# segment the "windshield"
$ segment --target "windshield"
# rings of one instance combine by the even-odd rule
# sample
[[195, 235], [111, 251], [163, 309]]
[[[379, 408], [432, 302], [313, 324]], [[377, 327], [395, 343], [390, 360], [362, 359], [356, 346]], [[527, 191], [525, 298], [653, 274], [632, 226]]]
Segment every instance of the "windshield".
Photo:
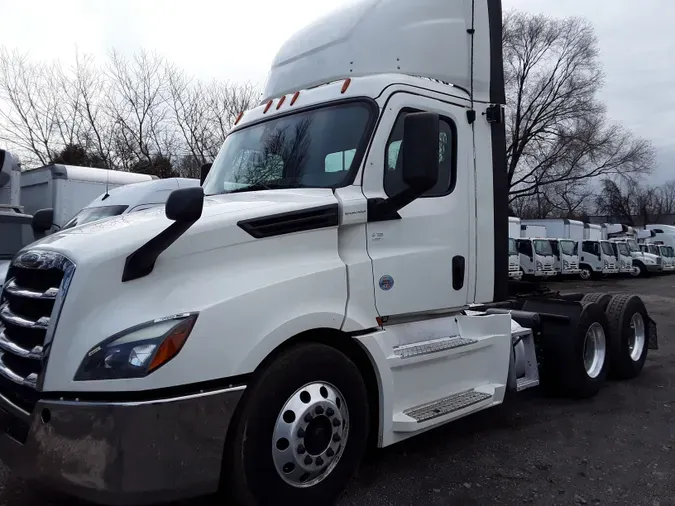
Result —
[[655, 245], [649, 245], [648, 248], [648, 252], [658, 256], [660, 255], [659, 250]]
[[615, 254], [611, 244], [608, 242], [603, 242], [605, 241], [601, 242], [601, 246], [602, 250], [605, 255], [614, 256]]
[[108, 206], [88, 208], [84, 208], [62, 227], [62, 230], [71, 228], [105, 218], [120, 215], [129, 207], [125, 205], [116, 205], [114, 206]]
[[552, 256], [553, 252], [549, 240], [533, 240], [534, 247], [536, 254], [543, 256]]
[[570, 255], [568, 256], [577, 255], [578, 253], [578, 243], [573, 241], [560, 241], [561, 248], [563, 252], [564, 255]]
[[668, 248], [665, 246], [659, 246], [659, 249], [661, 256], [665, 257], [669, 257]]
[[625, 243], [617, 243], [617, 246], [619, 251], [621, 255], [626, 256], [630, 256], [630, 251], [627, 244]]
[[626, 243], [628, 247], [631, 252], [639, 252], [640, 250], [635, 240], [630, 240], [626, 242]]
[[277, 118], [236, 131], [228, 135], [204, 183], [204, 190], [206, 195], [267, 189], [308, 187], [336, 188], [350, 183], [363, 155], [374, 117], [374, 111], [368, 102], [352, 102], [307, 111]]
[[513, 255], [517, 255], [518, 253], [515, 239], [511, 238], [509, 238], [509, 256]]

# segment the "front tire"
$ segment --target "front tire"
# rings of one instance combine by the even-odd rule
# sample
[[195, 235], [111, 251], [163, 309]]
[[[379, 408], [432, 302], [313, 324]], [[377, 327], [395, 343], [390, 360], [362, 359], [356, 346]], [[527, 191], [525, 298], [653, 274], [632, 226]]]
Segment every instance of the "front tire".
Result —
[[331, 347], [316, 343], [301, 343], [283, 352], [260, 373], [248, 389], [228, 440], [223, 470], [225, 476], [223, 493], [233, 494], [236, 504], [276, 505], [280, 504], [309, 505], [332, 504], [340, 494], [360, 463], [367, 445], [369, 429], [369, 407], [366, 386], [358, 368], [346, 355]]
[[647, 271], [645, 267], [642, 263], [638, 263], [634, 265], [634, 268], [631, 274], [631, 276], [636, 277], [646, 277], [647, 275]]
[[590, 280], [593, 276], [593, 271], [588, 267], [580, 267], [580, 271], [579, 276], [582, 280], [586, 281]]

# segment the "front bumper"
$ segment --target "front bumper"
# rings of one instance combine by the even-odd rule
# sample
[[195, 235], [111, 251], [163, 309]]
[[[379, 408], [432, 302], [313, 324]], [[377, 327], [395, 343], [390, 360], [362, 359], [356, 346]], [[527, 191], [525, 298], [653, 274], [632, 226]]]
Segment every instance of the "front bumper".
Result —
[[606, 269], [602, 269], [602, 273], [605, 274], [617, 274], [619, 273], [619, 269], [617, 268], [604, 268]]
[[663, 269], [662, 266], [658, 265], [650, 264], [645, 264], [645, 266], [648, 272], [662, 272]]
[[580, 274], [581, 270], [582, 269], [565, 269], [563, 270], [562, 271], [562, 275], [576, 275]]
[[[137, 505], [171, 501], [209, 494], [217, 491], [220, 480], [222, 459], [228, 426], [245, 387], [241, 386], [211, 392], [154, 401], [101, 403], [91, 402], [39, 401], [31, 416], [22, 412], [0, 395], [0, 459], [23, 478], [38, 480], [45, 485], [95, 503], [111, 505]], [[22, 424], [27, 431], [18, 430]]]
[[551, 277], [556, 275], [557, 273], [556, 271], [552, 270], [550, 271], [535, 271], [534, 276], [539, 277]]
[[509, 278], [519, 280], [522, 278], [522, 271], [518, 270], [516, 271], [509, 271]]

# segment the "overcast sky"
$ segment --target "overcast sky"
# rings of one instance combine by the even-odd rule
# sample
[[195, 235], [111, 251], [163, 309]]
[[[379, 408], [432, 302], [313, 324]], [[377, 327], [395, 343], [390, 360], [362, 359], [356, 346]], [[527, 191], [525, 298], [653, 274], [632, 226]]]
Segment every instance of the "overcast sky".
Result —
[[[200, 77], [251, 81], [263, 84], [268, 66], [280, 44], [293, 32], [315, 18], [350, 0], [0, 0], [0, 44], [30, 52], [34, 58], [45, 59], [61, 58], [67, 62], [77, 48], [81, 51], [103, 56], [110, 47], [130, 53], [139, 48], [155, 50], [181, 67]], [[675, 99], [675, 0], [503, 0], [505, 9], [516, 8], [558, 16], [584, 16], [595, 25], [607, 82], [601, 97], [606, 104], [611, 118], [622, 122], [637, 134], [651, 140], [658, 150], [658, 168], [653, 180], [661, 181], [675, 177]]]

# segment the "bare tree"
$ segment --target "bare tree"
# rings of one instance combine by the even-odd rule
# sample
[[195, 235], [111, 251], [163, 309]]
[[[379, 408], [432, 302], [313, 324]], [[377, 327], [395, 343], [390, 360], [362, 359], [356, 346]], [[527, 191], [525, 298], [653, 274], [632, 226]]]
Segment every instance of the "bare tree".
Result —
[[608, 175], [632, 175], [649, 173], [653, 162], [653, 149], [647, 141], [634, 138], [631, 133], [607, 120], [604, 106], [595, 98], [604, 81], [598, 57], [597, 41], [592, 26], [584, 20], [576, 18], [557, 20], [543, 16], [512, 11], [506, 14], [504, 21], [504, 56], [508, 111], [507, 120], [507, 141], [508, 175], [512, 200], [541, 194], [547, 188], [552, 189], [557, 185], [570, 185]]
[[605, 179], [602, 184], [602, 191], [596, 196], [597, 213], [611, 219], [630, 225], [643, 225], [651, 223], [658, 223], [675, 213], [675, 179], [659, 186], [648, 186], [642, 185], [635, 181], [615, 181], [611, 179]]
[[8, 105], [0, 108], [0, 120], [2, 124], [0, 131], [0, 139], [16, 145], [26, 153], [31, 161], [45, 164], [49, 161], [51, 154], [56, 148], [55, 139], [58, 129], [58, 116], [59, 93], [52, 70], [48, 65], [31, 63], [26, 56], [16, 52], [10, 52], [4, 48], [0, 48], [0, 99]]

